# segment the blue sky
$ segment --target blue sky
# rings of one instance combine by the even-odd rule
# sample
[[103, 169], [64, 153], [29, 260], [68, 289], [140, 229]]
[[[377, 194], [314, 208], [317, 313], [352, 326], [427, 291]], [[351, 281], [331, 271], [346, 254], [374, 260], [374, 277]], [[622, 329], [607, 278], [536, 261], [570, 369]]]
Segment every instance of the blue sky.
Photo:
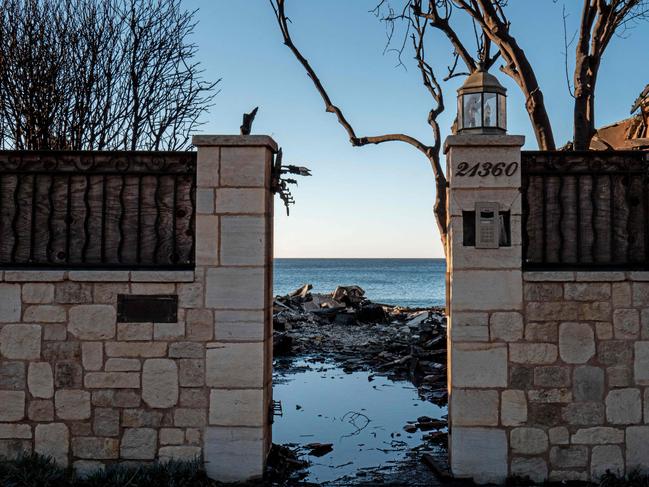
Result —
[[[260, 107], [252, 132], [271, 135], [282, 146], [286, 162], [309, 166], [314, 176], [301, 179], [294, 193], [297, 202], [288, 218], [278, 199], [276, 203], [275, 250], [276, 257], [441, 257], [443, 253], [433, 215], [434, 183], [428, 160], [406, 144], [392, 143], [353, 149], [333, 116], [324, 112], [319, 95], [289, 50], [284, 46], [268, 0], [185, 0], [186, 8], [199, 8], [195, 38], [207, 79], [223, 78], [218, 95], [202, 130], [206, 133], [238, 133], [242, 113]], [[428, 142], [432, 141], [426, 118], [431, 103], [422, 85], [410, 51], [403, 58], [408, 69], [397, 68], [395, 55], [383, 52], [386, 38], [385, 26], [369, 12], [377, 0], [287, 0], [293, 39], [318, 72], [335, 104], [342, 108], [360, 136], [402, 131]], [[564, 72], [562, 2], [550, 0], [510, 0], [509, 14], [513, 32], [531, 60], [544, 93], [558, 146], [572, 138], [572, 101], [567, 90]], [[626, 117], [634, 99], [649, 80], [646, 49], [649, 44], [649, 24], [645, 23], [612, 40], [603, 62], [598, 83], [596, 114], [599, 127]], [[509, 133], [526, 135], [526, 148], [537, 148], [519, 89], [507, 76], [492, 69], [508, 90]], [[427, 47], [428, 56], [441, 79], [452, 56], [447, 41], [437, 34]], [[455, 115], [455, 92], [462, 80], [456, 79], [444, 84], [447, 109], [439, 121], [446, 137]], [[569, 35], [577, 28], [581, 1], [565, 0]], [[459, 30], [474, 38], [470, 23], [460, 21]], [[571, 47], [568, 60], [575, 56]]]

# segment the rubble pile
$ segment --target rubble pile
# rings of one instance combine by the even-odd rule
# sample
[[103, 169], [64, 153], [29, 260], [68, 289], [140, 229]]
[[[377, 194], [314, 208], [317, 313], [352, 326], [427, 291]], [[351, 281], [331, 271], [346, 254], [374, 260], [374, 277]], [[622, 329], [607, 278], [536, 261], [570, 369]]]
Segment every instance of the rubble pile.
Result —
[[274, 303], [274, 352], [278, 366], [282, 367], [282, 359], [298, 356], [308, 356], [315, 359], [334, 360], [349, 372], [365, 370], [377, 375], [384, 375], [396, 380], [407, 379], [417, 386], [422, 397], [440, 405], [446, 403], [446, 326], [443, 308], [414, 309], [375, 303], [366, 298], [364, 290], [357, 286], [340, 286], [329, 294], [313, 293], [311, 284], [307, 284], [285, 296], [276, 296]]

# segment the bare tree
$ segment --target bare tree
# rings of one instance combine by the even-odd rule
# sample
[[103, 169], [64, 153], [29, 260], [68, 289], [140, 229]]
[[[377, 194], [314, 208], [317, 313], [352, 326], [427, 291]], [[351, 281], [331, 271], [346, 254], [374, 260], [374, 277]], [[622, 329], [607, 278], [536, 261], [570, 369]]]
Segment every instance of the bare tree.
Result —
[[[437, 119], [444, 109], [442, 88], [425, 53], [426, 34], [432, 29], [443, 33], [449, 42], [453, 53], [453, 61], [443, 81], [458, 76], [465, 76], [481, 69], [489, 70], [499, 59], [504, 62], [500, 69], [514, 80], [525, 97], [525, 104], [540, 150], [552, 150], [556, 148], [552, 127], [546, 108], [542, 92], [532, 65], [518, 41], [510, 32], [510, 22], [506, 14], [507, 0], [383, 0], [379, 0], [372, 12], [387, 25], [388, 47], [393, 45], [401, 64], [404, 51], [411, 39], [416, 64], [421, 74], [422, 82], [432, 99], [433, 105], [427, 118], [432, 132], [432, 143], [426, 143], [406, 134], [398, 133], [360, 137], [341, 109], [333, 103], [330, 96], [310, 63], [293, 41], [289, 29], [290, 21], [286, 13], [286, 0], [270, 0], [285, 43], [304, 68], [324, 101], [326, 111], [333, 114], [346, 131], [352, 145], [359, 146], [395, 141], [408, 143], [424, 154], [430, 161], [436, 183], [435, 215], [443, 243], [446, 243], [446, 180], [440, 164], [441, 134]], [[586, 72], [592, 71], [595, 75], [589, 78], [575, 75], [575, 143], [582, 133], [577, 124], [577, 113], [582, 114], [591, 128], [583, 139], [587, 146], [594, 133], [594, 112], [592, 107], [597, 69], [593, 71], [594, 60], [598, 69], [603, 53], [612, 35], [633, 21], [648, 16], [644, 0], [584, 0], [584, 9], [594, 16], [581, 30], [578, 46], [597, 38], [591, 44], [591, 52], [580, 62], [579, 47], [575, 72], [584, 70], [584, 63], [588, 64]], [[473, 22], [475, 35], [473, 40], [461, 37], [450, 20], [455, 11], [468, 15]], [[395, 39], [396, 26], [400, 23], [405, 25], [403, 38]], [[588, 101], [584, 104], [580, 101], [583, 96]], [[492, 45], [497, 51], [491, 54]], [[472, 48], [467, 44], [476, 42]]]
[[0, 143], [3, 148], [30, 149], [125, 149], [176, 150], [188, 147], [191, 132], [199, 125], [214, 96], [217, 82], [204, 82], [200, 66], [194, 59], [197, 46], [187, 40], [195, 28], [194, 13], [181, 8], [180, 0], [159, 1], [155, 0], [0, 0]]

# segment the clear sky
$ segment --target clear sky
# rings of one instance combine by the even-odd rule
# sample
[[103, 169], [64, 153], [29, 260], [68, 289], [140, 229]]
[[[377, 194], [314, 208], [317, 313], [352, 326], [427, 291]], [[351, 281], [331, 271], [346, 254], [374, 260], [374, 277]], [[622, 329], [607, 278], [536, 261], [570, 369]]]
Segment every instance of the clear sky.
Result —
[[[353, 149], [333, 116], [324, 112], [321, 99], [300, 65], [283, 43], [268, 0], [184, 0], [187, 8], [199, 8], [195, 38], [207, 79], [224, 78], [203, 133], [238, 133], [242, 113], [260, 107], [252, 132], [272, 135], [284, 150], [285, 162], [309, 166], [314, 176], [300, 179], [300, 185], [293, 192], [297, 201], [289, 218], [277, 198], [275, 232], [275, 253], [277, 257], [441, 257], [443, 253], [432, 211], [435, 190], [428, 160], [411, 147], [397, 142]], [[426, 120], [431, 101], [421, 82], [410, 50], [403, 56], [408, 69], [397, 68], [395, 55], [383, 52], [386, 38], [385, 26], [369, 12], [378, 0], [286, 0], [293, 38], [317, 71], [335, 104], [341, 107], [360, 136], [402, 131], [430, 143], [431, 137]], [[566, 6], [569, 37], [578, 25], [581, 0], [510, 0], [509, 14], [513, 32], [531, 60], [544, 93], [558, 146], [572, 138], [572, 102], [565, 83], [562, 5]], [[641, 24], [612, 41], [603, 61], [597, 91], [597, 126], [626, 118], [633, 100], [649, 81], [648, 62], [649, 24]], [[526, 135], [526, 148], [537, 148], [519, 89], [509, 77], [492, 69], [508, 90], [509, 133]], [[446, 40], [438, 35], [432, 38], [426, 51], [440, 78], [444, 77], [452, 52]], [[444, 84], [447, 110], [439, 121], [446, 137], [455, 116], [455, 92], [462, 80], [453, 80]], [[470, 24], [463, 23], [459, 30], [474, 38]], [[569, 59], [574, 57], [574, 48], [569, 49]]]

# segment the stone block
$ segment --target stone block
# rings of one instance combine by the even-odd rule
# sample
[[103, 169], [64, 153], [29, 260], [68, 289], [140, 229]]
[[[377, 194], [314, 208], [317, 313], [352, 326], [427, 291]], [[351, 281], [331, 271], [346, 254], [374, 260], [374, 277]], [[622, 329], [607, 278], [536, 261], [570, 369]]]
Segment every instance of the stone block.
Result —
[[577, 430], [572, 436], [572, 444], [579, 444], [594, 445], [605, 444], [609, 444], [624, 443], [624, 430], [608, 427], [598, 426], [600, 427], [582, 428]]
[[[499, 394], [497, 390], [454, 389], [451, 395], [451, 407], [453, 412], [451, 416], [452, 426], [497, 426], [499, 419]], [[475, 404], [481, 404], [478, 409]]]
[[67, 325], [60, 323], [62, 324], [48, 324], [47, 326], [43, 326], [43, 341], [63, 341], [67, 339]]
[[25, 417], [25, 393], [22, 391], [0, 391], [0, 403], [2, 406], [0, 409], [0, 421], [8, 422], [13, 421], [19, 421]]
[[221, 147], [220, 172], [220, 186], [263, 187], [267, 185], [266, 177], [270, 167], [270, 151], [264, 147]]
[[558, 301], [563, 299], [563, 283], [531, 282], [524, 282], [524, 297], [526, 301]]
[[97, 460], [104, 460], [117, 459], [119, 455], [119, 440], [115, 438], [87, 437], [72, 437], [72, 452], [74, 456], [84, 459]]
[[118, 409], [108, 408], [94, 408], [93, 425], [93, 431], [96, 436], [114, 437], [119, 436], [120, 430], [120, 413]]
[[71, 281], [65, 281], [56, 285], [55, 299], [57, 303], [66, 304], [79, 304], [90, 303], [93, 301], [92, 284], [88, 283], [82, 283]]
[[645, 470], [649, 464], [649, 448], [646, 447], [649, 445], [649, 426], [630, 426], [626, 428], [626, 468], [629, 472], [635, 469], [641, 470]]
[[614, 335], [616, 339], [638, 339], [640, 335], [640, 314], [638, 310], [634, 309], [616, 309], [613, 314]]
[[131, 282], [131, 291], [133, 294], [146, 295], [169, 294], [176, 294], [176, 287], [175, 283], [161, 282]]
[[609, 445], [604, 446], [597, 446], [593, 447], [591, 456], [590, 469], [591, 481], [598, 481], [602, 476], [608, 472], [619, 476], [623, 476], [625, 472], [624, 460], [620, 446]]
[[193, 282], [191, 283], [186, 283], [178, 284], [177, 291], [179, 303], [179, 306], [185, 308], [201, 308], [204, 304], [204, 287], [202, 282]]
[[562, 414], [562, 419], [570, 425], [599, 425], [604, 423], [605, 417], [605, 411], [604, 404], [592, 402], [574, 402], [563, 407]]
[[178, 378], [178, 368], [175, 361], [167, 359], [149, 359], [144, 362], [142, 377], [142, 398], [146, 404], [154, 408], [167, 408], [175, 406], [178, 400], [179, 387]]
[[557, 427], [550, 428], [548, 432], [549, 439], [551, 444], [556, 445], [565, 445], [569, 444], [570, 440], [570, 433], [567, 427], [561, 426], [555, 426]]
[[157, 410], [133, 409], [124, 409], [122, 413], [122, 427], [141, 428], [158, 428], [162, 425], [169, 426], [171, 425], [170, 417], [161, 411]]
[[607, 322], [595, 322], [595, 331], [597, 340], [609, 340], [613, 339], [613, 327], [611, 323]]
[[564, 296], [566, 300], [581, 301], [601, 301], [611, 299], [611, 284], [606, 282], [600, 283], [591, 283], [577, 282], [575, 283], [564, 283]]
[[563, 362], [575, 364], [586, 363], [589, 359], [595, 355], [595, 338], [592, 326], [588, 323], [570, 322], [560, 323], [559, 330], [559, 352]]
[[229, 341], [262, 341], [265, 337], [264, 331], [265, 327], [266, 313], [262, 310], [253, 311], [233, 310], [215, 310], [215, 339]]
[[634, 343], [635, 358], [634, 359], [634, 380], [636, 384], [643, 385], [649, 385], [649, 341], [639, 341]]
[[54, 417], [54, 406], [52, 400], [31, 400], [28, 405], [28, 409], [27, 416], [31, 421], [44, 422], [49, 422], [53, 421]]
[[531, 455], [536, 454], [543, 454], [548, 448], [548, 438], [546, 433], [543, 429], [527, 427], [519, 427], [511, 430], [510, 435], [510, 446], [514, 454], [527, 454]]
[[120, 457], [124, 459], [143, 460], [151, 460], [155, 458], [157, 442], [157, 433], [155, 429], [147, 428], [132, 428], [125, 429], [121, 440]]
[[169, 357], [176, 358], [200, 358], [205, 356], [205, 347], [202, 343], [186, 342], [174, 342], [169, 345]]
[[129, 279], [129, 272], [127, 271], [108, 270], [104, 271], [99, 271], [82, 270], [78, 271], [68, 271], [68, 279], [72, 281], [97, 282], [127, 282]]
[[265, 264], [266, 258], [266, 235], [267, 227], [265, 217], [249, 216], [223, 216], [221, 219], [221, 238], [220, 261], [222, 265], [251, 265], [261, 266]]
[[635, 282], [632, 284], [633, 292], [633, 306], [638, 307], [649, 307], [649, 282]]
[[570, 376], [570, 370], [564, 366], [542, 366], [534, 368], [534, 385], [538, 387], [542, 387], [561, 388], [570, 386], [571, 379]]
[[105, 368], [106, 372], [135, 372], [141, 370], [141, 364], [140, 360], [132, 358], [111, 358], [106, 361]]
[[566, 388], [556, 388], [554, 389], [548, 389], [528, 390], [528, 395], [530, 402], [549, 403], [566, 403], [571, 402], [573, 398], [571, 390]]
[[100, 342], [84, 342], [81, 344], [82, 356], [82, 363], [85, 370], [92, 371], [96, 371], [101, 370], [103, 363], [103, 344]]
[[161, 428], [159, 433], [159, 437], [160, 445], [183, 445], [185, 436], [184, 430], [177, 428]]
[[178, 359], [179, 375], [179, 382], [181, 387], [203, 387], [205, 384], [205, 360], [201, 359]]
[[537, 365], [554, 363], [557, 359], [557, 346], [553, 344], [543, 343], [513, 343], [509, 345], [509, 358], [511, 362], [517, 363]]
[[214, 190], [213, 188], [202, 188], [198, 187], [196, 191], [196, 208], [197, 214], [203, 215], [206, 214], [213, 214], [215, 201]]
[[464, 311], [491, 310], [495, 307], [505, 310], [517, 310], [521, 308], [522, 302], [522, 275], [520, 270], [497, 270], [491, 271], [475, 270], [459, 271], [453, 272], [451, 284], [451, 312]]
[[527, 420], [527, 402], [525, 392], [521, 390], [504, 390], [501, 395], [501, 421], [504, 426], [518, 426], [524, 424]]
[[210, 392], [209, 425], [228, 426], [240, 426], [259, 427], [265, 424], [267, 411], [263, 399], [264, 389], [235, 389], [231, 390], [221, 389], [215, 389]]
[[19, 322], [21, 318], [22, 303], [21, 298], [21, 289], [20, 285], [14, 284], [0, 283], [0, 323], [15, 322]]
[[188, 428], [186, 431], [186, 442], [191, 445], [202, 445], [202, 435], [201, 433], [202, 429], [194, 428]]
[[25, 363], [17, 361], [0, 361], [0, 390], [24, 390], [26, 381]]
[[68, 330], [73, 335], [82, 340], [105, 340], [114, 338], [116, 333], [116, 311], [114, 306], [108, 305], [78, 305], [70, 308]]
[[450, 331], [453, 340], [459, 342], [489, 342], [489, 326], [472, 326], [451, 324]]
[[30, 394], [34, 397], [48, 399], [52, 397], [54, 393], [54, 382], [52, 369], [49, 363], [45, 362], [33, 362], [29, 364], [28, 373], [28, 381], [27, 379]]
[[219, 239], [219, 216], [198, 215], [196, 218], [196, 241], [195, 260], [197, 266], [215, 266], [219, 265], [218, 245]]
[[139, 358], [162, 357], [166, 355], [167, 347], [167, 343], [163, 342], [105, 342], [105, 352], [108, 357], [132, 357]]
[[205, 466], [208, 476], [213, 479], [224, 482], [239, 482], [261, 477], [264, 471], [265, 455], [265, 440], [263, 428], [213, 427], [209, 427], [205, 429], [204, 449], [203, 454], [206, 461]]
[[649, 307], [648, 307], [641, 310], [641, 337], [644, 341], [645, 340], [649, 339]]
[[177, 427], [188, 428], [186, 427], [203, 428], [207, 423], [207, 409], [201, 408], [202, 409], [186, 408], [176, 408], [174, 411], [174, 425]]
[[56, 462], [59, 467], [68, 467], [69, 441], [70, 437], [68, 427], [62, 423], [51, 423], [49, 424], [38, 424], [35, 426], [34, 443], [34, 451], [41, 455], [50, 457]]
[[575, 281], [575, 273], [568, 271], [528, 271], [524, 273], [524, 278], [526, 282], [566, 282]]
[[23, 360], [39, 360], [41, 352], [41, 326], [28, 324], [8, 324], [0, 327], [0, 354], [5, 358]]
[[90, 400], [91, 396], [89, 392], [81, 390], [57, 390], [55, 394], [55, 408], [57, 417], [66, 420], [85, 420], [91, 418], [91, 405]]
[[197, 154], [197, 186], [201, 188], [209, 187], [213, 188], [219, 185], [219, 171], [220, 151], [220, 147], [201, 147]]
[[49, 283], [25, 283], [22, 288], [22, 299], [24, 303], [33, 304], [48, 304], [53, 302], [54, 296], [54, 285]]
[[31, 426], [28, 424], [2, 423], [4, 424], [0, 424], [0, 439], [32, 439], [32, 433]]
[[612, 284], [612, 303], [614, 309], [625, 307], [630, 307], [632, 303], [631, 283], [627, 282], [617, 282]]
[[159, 449], [159, 460], [162, 462], [173, 460], [182, 461], [191, 461], [200, 459], [202, 451], [199, 446], [164, 446]]
[[62, 360], [81, 360], [81, 348], [79, 342], [65, 341], [67, 342], [44, 342], [42, 348], [42, 358], [50, 362]]
[[124, 389], [131, 388], [136, 389], [140, 388], [140, 374], [136, 372], [90, 372], [85, 374], [84, 385], [86, 388], [93, 389]]
[[203, 388], [181, 388], [179, 403], [180, 406], [186, 408], [207, 408], [209, 405], [209, 401], [208, 396]]
[[263, 309], [265, 305], [266, 292], [265, 285], [265, 269], [261, 268], [211, 268], [207, 270], [206, 306], [211, 308], [232, 309]]
[[532, 482], [540, 484], [545, 480], [547, 480], [548, 474], [548, 469], [546, 461], [542, 458], [517, 457], [513, 457], [511, 461], [511, 475], [523, 478], [527, 478]]
[[216, 213], [225, 214], [231, 213], [250, 214], [264, 214], [266, 211], [266, 199], [268, 194], [268, 190], [261, 188], [220, 188], [216, 193], [216, 204], [215, 209]]
[[97, 304], [109, 304], [116, 305], [117, 301], [117, 296], [120, 294], [129, 294], [129, 283], [94, 283], [93, 288], [93, 301]]
[[636, 424], [641, 422], [642, 418], [642, 403], [639, 389], [630, 389], [615, 389], [610, 391], [606, 398], [606, 416], [609, 423], [614, 424]]
[[597, 367], [587, 366], [574, 367], [573, 376], [573, 393], [575, 401], [591, 401], [595, 402], [603, 400], [605, 385], [605, 379], [603, 369]]
[[83, 372], [80, 364], [73, 361], [67, 361], [63, 362], [61, 361], [55, 363], [54, 370], [54, 384], [57, 389], [63, 388], [74, 389], [81, 388], [83, 384], [82, 381]]
[[633, 380], [633, 375], [630, 367], [624, 366], [615, 366], [611, 367], [608, 367], [606, 371], [609, 387], [627, 387], [631, 385]]
[[589, 452], [588, 447], [579, 445], [580, 446], [553, 446], [550, 450], [550, 462], [553, 467], [563, 469], [578, 468], [587, 466]]
[[558, 343], [558, 322], [539, 322], [541, 323], [532, 322], [525, 325], [525, 340], [532, 342], [539, 342]]
[[503, 483], [508, 474], [508, 445], [506, 432], [500, 429], [459, 427], [454, 429], [450, 438], [450, 457], [451, 469], [454, 476], [460, 478], [472, 478], [478, 483]]
[[[633, 348], [630, 342], [626, 341], [616, 341], [603, 341], [598, 344], [598, 358], [601, 364], [606, 365], [622, 365], [631, 364], [633, 357]], [[643, 342], [648, 344], [649, 342]]]
[[55, 305], [32, 305], [25, 308], [23, 319], [25, 322], [46, 323], [62, 323], [66, 321], [66, 311], [64, 307]]
[[230, 387], [241, 388], [263, 388], [264, 346], [263, 342], [256, 343], [225, 343], [215, 344], [213, 348], [209, 348], [206, 353], [206, 385], [215, 388], [226, 388]]
[[524, 327], [522, 315], [518, 312], [493, 312], [490, 317], [490, 325], [491, 339], [494, 341], [504, 341], [508, 342], [521, 340], [523, 336]]
[[191, 340], [204, 341], [208, 341], [213, 339], [214, 331], [214, 318], [212, 310], [202, 309], [188, 309], [186, 315], [186, 330], [187, 338]]
[[626, 278], [626, 274], [623, 272], [611, 271], [585, 271], [583, 272], [577, 272], [575, 276], [577, 281], [586, 282], [605, 282], [624, 281]]
[[182, 321], [174, 323], [154, 323], [153, 330], [154, 340], [175, 340], [184, 337], [185, 333], [185, 323]]
[[117, 323], [117, 340], [122, 341], [145, 341], [153, 339], [153, 323]]

